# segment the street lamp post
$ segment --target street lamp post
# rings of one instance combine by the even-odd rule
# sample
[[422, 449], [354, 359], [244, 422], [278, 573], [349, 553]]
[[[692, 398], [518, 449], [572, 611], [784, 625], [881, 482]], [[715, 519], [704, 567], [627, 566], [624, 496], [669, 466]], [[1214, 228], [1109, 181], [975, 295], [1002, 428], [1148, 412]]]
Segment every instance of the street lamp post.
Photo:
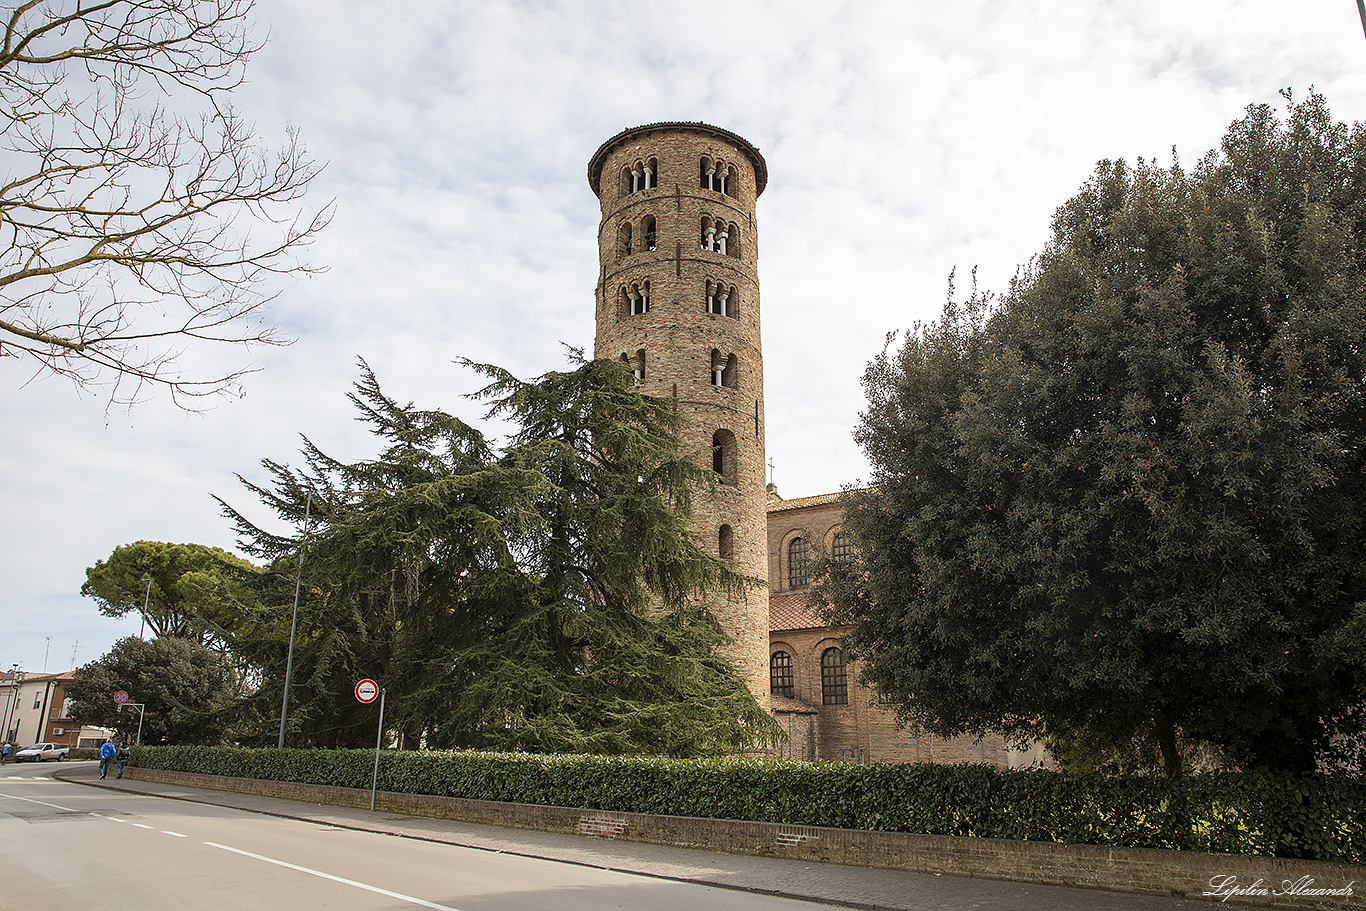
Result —
[[143, 639], [147, 614], [149, 608], [150, 590], [153, 580], [149, 575], [144, 577], [147, 584], [144, 602], [144, 609], [142, 613], [142, 622], [139, 635], [140, 640]]
[[287, 656], [286, 674], [284, 684], [281, 719], [278, 740], [278, 748], [283, 749], [285, 744], [286, 721], [292, 672], [292, 659], [297, 622], [297, 617], [301, 585], [302, 568], [311, 512], [311, 489], [307, 493], [305, 521], [300, 549], [290, 635]]
[[11, 698], [7, 703], [5, 714], [4, 738], [8, 741], [11, 729], [10, 724], [17, 707], [20, 694], [20, 690], [25, 673], [17, 663], [12, 665], [10, 673], [11, 679]]

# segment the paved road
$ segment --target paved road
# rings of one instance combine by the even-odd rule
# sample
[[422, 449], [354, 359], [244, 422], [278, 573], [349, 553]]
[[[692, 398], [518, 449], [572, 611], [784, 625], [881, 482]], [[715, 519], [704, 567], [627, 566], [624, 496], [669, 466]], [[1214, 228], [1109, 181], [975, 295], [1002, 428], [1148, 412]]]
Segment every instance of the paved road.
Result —
[[961, 911], [968, 909], [1085, 909], [1089, 911], [1165, 911], [1210, 907], [1203, 902], [743, 856], [424, 819], [134, 781], [97, 781], [94, 763], [0, 768], [0, 894], [27, 907], [104, 904], [104, 897], [146, 911], [207, 905], [219, 909], [276, 907], [346, 909], [452, 908], [461, 911], [504, 909], [791, 909], [821, 907], [799, 899], [867, 908]]

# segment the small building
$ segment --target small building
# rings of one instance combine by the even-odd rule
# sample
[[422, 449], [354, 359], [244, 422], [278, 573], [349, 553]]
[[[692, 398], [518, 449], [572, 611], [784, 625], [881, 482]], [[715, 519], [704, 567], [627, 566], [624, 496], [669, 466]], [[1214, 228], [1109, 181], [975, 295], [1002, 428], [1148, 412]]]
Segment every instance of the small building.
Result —
[[[82, 726], [70, 718], [71, 699], [66, 695], [66, 686], [75, 673], [70, 671], [53, 674], [36, 674], [13, 670], [0, 675], [0, 739], [23, 746], [39, 742], [51, 742], [74, 749], [86, 745], [82, 736]], [[100, 742], [111, 733], [102, 728], [86, 729], [86, 739], [97, 736]]]

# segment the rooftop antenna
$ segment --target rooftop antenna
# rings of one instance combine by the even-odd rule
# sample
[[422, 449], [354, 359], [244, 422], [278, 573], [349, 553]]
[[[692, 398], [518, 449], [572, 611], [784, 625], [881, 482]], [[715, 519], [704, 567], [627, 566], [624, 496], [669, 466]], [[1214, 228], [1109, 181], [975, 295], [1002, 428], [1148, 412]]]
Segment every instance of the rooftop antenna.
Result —
[[46, 637], [45, 654], [43, 668], [43, 672], [46, 673], [48, 666], [48, 658], [50, 651], [51, 636]]
[[1366, 0], [1357, 0], [1358, 7], [1363, 26], [1364, 33], [1366, 31]]
[[76, 669], [76, 659], [79, 643], [78, 637], [73, 644], [71, 656], [71, 668]]

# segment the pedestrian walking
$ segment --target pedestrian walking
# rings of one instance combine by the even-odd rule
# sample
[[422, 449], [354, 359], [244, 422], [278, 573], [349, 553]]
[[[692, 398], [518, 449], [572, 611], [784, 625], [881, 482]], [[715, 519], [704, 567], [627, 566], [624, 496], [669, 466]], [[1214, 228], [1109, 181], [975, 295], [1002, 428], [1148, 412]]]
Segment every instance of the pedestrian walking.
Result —
[[102, 780], [106, 777], [110, 761], [116, 756], [117, 751], [113, 744], [110, 740], [106, 739], [99, 749], [99, 776]]
[[121, 779], [125, 766], [128, 761], [131, 752], [129, 748], [126, 739], [118, 749], [116, 755], [116, 779]]
[[5, 742], [0, 748], [0, 765], [1, 765], [7, 762], [12, 752], [12, 746], [9, 742]]

